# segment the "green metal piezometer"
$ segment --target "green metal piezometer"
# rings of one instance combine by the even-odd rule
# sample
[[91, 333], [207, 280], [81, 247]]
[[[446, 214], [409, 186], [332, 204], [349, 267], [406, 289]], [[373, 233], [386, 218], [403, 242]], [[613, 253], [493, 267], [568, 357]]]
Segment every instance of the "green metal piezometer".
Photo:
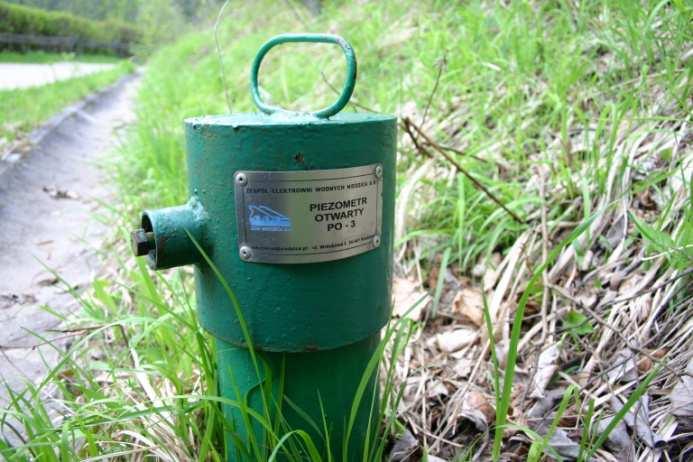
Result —
[[[253, 412], [280, 420], [280, 428], [305, 430], [324, 453], [328, 447], [338, 461], [346, 443], [350, 460], [364, 460], [364, 443], [379, 426], [373, 416], [378, 407], [375, 373], [369, 380], [349, 434], [347, 430], [357, 388], [380, 339], [380, 330], [389, 320], [395, 179], [396, 117], [370, 113], [340, 113], [353, 92], [356, 76], [356, 61], [352, 47], [341, 37], [321, 34], [287, 34], [274, 37], [260, 48], [251, 68], [251, 94], [261, 113], [195, 117], [185, 121], [190, 198], [187, 205], [143, 212], [140, 229], [132, 233], [136, 255], [146, 255], [150, 266], [155, 269], [195, 264], [197, 306], [202, 325], [215, 337], [220, 393], [228, 403], [223, 406], [228, 425], [226, 441], [228, 460], [255, 459], [241, 448], [266, 444], [268, 431], [252, 418]], [[339, 99], [331, 106], [312, 113], [292, 112], [263, 103], [258, 86], [258, 72], [263, 58], [273, 46], [288, 42], [325, 42], [340, 45], [347, 60], [347, 76]], [[246, 403], [252, 413], [243, 412], [229, 402]], [[238, 301], [226, 291], [227, 284]]]

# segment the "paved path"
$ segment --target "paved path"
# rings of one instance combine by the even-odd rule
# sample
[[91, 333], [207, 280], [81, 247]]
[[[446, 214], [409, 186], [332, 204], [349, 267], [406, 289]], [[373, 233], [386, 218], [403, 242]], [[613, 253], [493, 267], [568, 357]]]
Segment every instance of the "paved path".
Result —
[[0, 63], [0, 90], [25, 88], [47, 84], [58, 81], [95, 73], [113, 68], [114, 64], [83, 63], [77, 62], [55, 62], [57, 63], [46, 64]]
[[[103, 201], [108, 201], [113, 193], [96, 163], [117, 145], [123, 127], [133, 120], [132, 105], [137, 79], [129, 77], [97, 99], [81, 112], [65, 120], [37, 146], [17, 163], [0, 175], [0, 383], [5, 382], [14, 390], [22, 390], [26, 381], [37, 383], [57, 359], [64, 342], [57, 333], [50, 331], [59, 326], [60, 319], [43, 309], [44, 304], [63, 315], [77, 308], [72, 297], [49, 269], [54, 270], [75, 289], [86, 288], [100, 269], [95, 252], [112, 229], [99, 221], [104, 210]], [[0, 385], [0, 407], [6, 402], [6, 391]], [[41, 339], [58, 339], [52, 345]]]

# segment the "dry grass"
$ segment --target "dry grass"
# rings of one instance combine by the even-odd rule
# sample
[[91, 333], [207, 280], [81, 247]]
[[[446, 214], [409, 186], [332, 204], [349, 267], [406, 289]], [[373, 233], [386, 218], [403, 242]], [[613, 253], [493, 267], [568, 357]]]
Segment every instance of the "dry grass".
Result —
[[[400, 440], [398, 460], [416, 460], [425, 452], [450, 460], [456, 457], [487, 460], [498, 403], [493, 381], [506, 371], [512, 330], [521, 294], [532, 289], [521, 322], [516, 364], [502, 456], [506, 460], [527, 460], [532, 443], [546, 435], [561, 400], [571, 385], [578, 390], [549, 439], [547, 457], [571, 459], [587, 456], [588, 448], [643, 379], [652, 382], [622, 422], [608, 436], [605, 447], [596, 452], [597, 460], [682, 460], [691, 455], [691, 382], [693, 327], [692, 271], [691, 228], [691, 183], [693, 163], [691, 119], [663, 93], [655, 96], [649, 114], [636, 118], [625, 116], [613, 122], [611, 153], [571, 174], [578, 186], [601, 194], [566, 201], [566, 183], [539, 157], [584, 156], [594, 141], [595, 127], [571, 128], [567, 141], [549, 134], [549, 153], [538, 153], [525, 182], [526, 194], [540, 198], [539, 205], [525, 208], [526, 228], [508, 249], [478, 263], [469, 274], [455, 264], [445, 265], [439, 256], [423, 270], [421, 256], [436, 243], [429, 238], [412, 239], [400, 250], [395, 291], [400, 312], [427, 290], [431, 296], [426, 308], [413, 314], [423, 327], [401, 356], [396, 374], [406, 393], [398, 411], [410, 434]], [[426, 179], [455, 177], [461, 170], [442, 154], [437, 161], [427, 161], [414, 168], [400, 194], [410, 206], [400, 207], [398, 230], [408, 218], [426, 214], [419, 206], [437, 194]], [[402, 124], [416, 151], [429, 156], [437, 144], [424, 131], [407, 129], [411, 119]], [[582, 223], [586, 229], [552, 260], [548, 253]], [[549, 219], [550, 211], [559, 204], [573, 216], [584, 214], [584, 220]], [[493, 343], [483, 321], [486, 309], [493, 327]], [[437, 128], [431, 120], [428, 130], [446, 132], [445, 121]], [[530, 285], [530, 278], [539, 271], [540, 284]], [[492, 345], [500, 368], [495, 370]], [[436, 291], [441, 295], [434, 314]], [[646, 224], [655, 222], [660, 234]]]

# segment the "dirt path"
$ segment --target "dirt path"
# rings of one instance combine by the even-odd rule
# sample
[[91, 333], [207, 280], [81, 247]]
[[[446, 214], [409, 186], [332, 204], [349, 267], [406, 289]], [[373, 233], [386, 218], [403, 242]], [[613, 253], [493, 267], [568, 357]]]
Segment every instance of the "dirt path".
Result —
[[[65, 120], [49, 135], [20, 161], [0, 175], [0, 380], [4, 381], [14, 390], [23, 389], [25, 381], [36, 382], [46, 374], [48, 365], [54, 364], [59, 354], [56, 348], [44, 340], [59, 338], [55, 343], [59, 348], [62, 343], [57, 333], [50, 331], [59, 325], [61, 319], [41, 308], [46, 305], [64, 315], [77, 308], [74, 300], [50, 270], [55, 270], [73, 288], [80, 289], [87, 286], [99, 270], [96, 253], [109, 229], [99, 218], [113, 192], [98, 164], [117, 145], [122, 128], [133, 119], [132, 104], [137, 82], [136, 77], [128, 77], [102, 95], [81, 111]], [[5, 388], [0, 386], [0, 406], [6, 399]]]
[[114, 64], [85, 63], [73, 62], [55, 62], [57, 63], [43, 64], [5, 63], [0, 63], [0, 90], [16, 89], [25, 88], [53, 83], [58, 81], [91, 74], [113, 68]]

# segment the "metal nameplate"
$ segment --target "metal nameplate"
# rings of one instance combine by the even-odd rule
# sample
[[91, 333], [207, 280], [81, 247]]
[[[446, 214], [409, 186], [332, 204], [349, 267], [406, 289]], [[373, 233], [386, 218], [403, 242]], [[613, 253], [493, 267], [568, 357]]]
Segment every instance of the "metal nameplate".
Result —
[[236, 215], [238, 228], [240, 258], [249, 262], [280, 263], [309, 263], [336, 260], [360, 254], [377, 248], [380, 244], [382, 212], [382, 166], [377, 164], [339, 169], [298, 171], [238, 171], [234, 173]]

